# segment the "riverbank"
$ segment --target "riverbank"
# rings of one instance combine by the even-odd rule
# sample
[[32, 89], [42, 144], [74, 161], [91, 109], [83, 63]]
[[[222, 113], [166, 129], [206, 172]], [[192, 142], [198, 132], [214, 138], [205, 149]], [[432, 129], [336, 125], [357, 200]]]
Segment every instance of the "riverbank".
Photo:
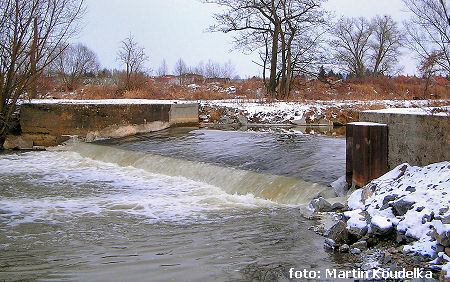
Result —
[[[373, 181], [361, 189], [354, 191], [348, 198], [346, 211], [326, 214], [328, 224], [315, 228], [326, 237], [324, 245], [329, 251], [355, 256], [355, 259], [361, 261], [361, 268], [366, 271], [399, 271], [405, 268], [408, 272], [420, 268], [424, 275], [428, 272], [443, 281], [450, 280], [450, 162], [444, 162], [422, 167], [416, 167], [405, 164], [399, 166], [383, 176]], [[318, 211], [326, 212], [328, 206], [323, 199], [322, 204], [317, 206], [317, 200], [311, 204]], [[330, 217], [334, 223], [330, 224]]]
[[302, 102], [271, 102], [260, 100], [245, 100], [233, 99], [231, 100], [205, 100], [199, 101], [200, 107], [200, 121], [205, 123], [222, 124], [270, 124], [279, 125], [283, 124], [306, 125], [328, 125], [341, 126], [351, 122], [358, 121], [359, 117], [359, 112], [367, 110], [374, 110], [394, 108], [417, 108], [440, 107], [450, 105], [450, 100], [343, 100], [319, 101], [306, 100]]

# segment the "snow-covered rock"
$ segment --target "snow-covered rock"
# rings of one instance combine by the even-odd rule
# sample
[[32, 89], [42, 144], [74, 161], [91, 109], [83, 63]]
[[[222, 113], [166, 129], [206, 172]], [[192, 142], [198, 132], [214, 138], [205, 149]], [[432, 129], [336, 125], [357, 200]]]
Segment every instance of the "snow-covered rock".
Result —
[[[435, 259], [450, 245], [450, 224], [448, 220], [450, 215], [450, 161], [430, 165], [422, 168], [403, 164], [379, 178], [373, 181], [365, 187], [354, 192], [348, 199], [348, 205], [351, 210], [343, 214], [348, 219], [347, 226], [350, 233], [354, 230], [367, 230], [368, 234], [374, 236], [386, 234], [394, 230], [397, 234], [397, 238], [406, 238], [410, 244], [404, 246], [403, 251], [407, 253], [412, 253], [426, 258]], [[444, 270], [448, 271], [450, 260], [445, 260], [442, 255], [440, 261]]]
[[370, 233], [372, 233], [376, 235], [383, 235], [387, 234], [392, 231], [393, 225], [390, 219], [387, 218], [383, 216], [382, 216], [377, 215], [371, 218]]

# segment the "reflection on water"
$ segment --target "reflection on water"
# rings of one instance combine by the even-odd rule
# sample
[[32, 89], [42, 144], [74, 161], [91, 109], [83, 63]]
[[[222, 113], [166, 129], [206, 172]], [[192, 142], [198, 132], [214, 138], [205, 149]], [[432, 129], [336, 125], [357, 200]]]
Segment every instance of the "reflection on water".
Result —
[[[130, 158], [126, 161], [126, 151], [100, 146], [98, 152], [103, 157], [107, 154], [125, 154], [120, 158], [112, 156], [106, 161], [96, 160], [95, 144], [64, 151], [16, 153], [0, 155], [0, 276], [0, 280], [36, 280], [113, 281], [238, 281], [282, 279], [290, 267], [316, 269], [339, 267], [338, 263], [324, 251], [322, 238], [307, 229], [314, 223], [301, 217], [297, 206], [289, 206], [257, 197], [251, 194], [227, 192], [213, 183], [151, 171]], [[204, 160], [218, 165], [217, 169], [228, 167], [251, 168], [256, 177], [258, 162], [274, 159], [259, 171], [276, 172], [276, 166], [283, 164], [277, 157], [269, 158], [271, 152], [287, 158], [289, 150], [295, 155], [301, 155], [303, 146], [312, 163], [292, 164], [315, 172], [314, 159], [321, 160], [321, 164], [330, 163], [332, 168], [325, 168], [337, 175], [340, 165], [340, 157], [332, 158], [314, 150], [320, 150], [316, 143], [337, 147], [340, 141], [297, 136], [292, 137], [270, 133], [242, 133], [199, 130], [191, 132], [179, 129], [144, 137], [137, 137], [116, 143], [120, 148], [151, 152], [158, 149], [166, 157], [162, 158], [166, 164], [187, 164], [187, 161], [177, 162], [175, 157], [188, 159], [194, 164]], [[326, 182], [330, 177], [310, 172], [311, 179]], [[201, 159], [202, 151], [214, 155], [209, 159]], [[251, 187], [242, 187], [243, 191], [251, 191]], [[260, 175], [258, 180], [269, 176]], [[121, 160], [115, 163], [109, 160]]]

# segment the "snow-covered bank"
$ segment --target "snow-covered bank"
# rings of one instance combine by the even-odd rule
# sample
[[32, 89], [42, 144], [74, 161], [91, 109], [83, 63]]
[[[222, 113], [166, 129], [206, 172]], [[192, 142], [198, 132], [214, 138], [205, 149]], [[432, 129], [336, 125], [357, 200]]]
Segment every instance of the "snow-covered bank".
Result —
[[[431, 109], [436, 106], [448, 106], [450, 101], [446, 100], [390, 100], [368, 101], [337, 100], [325, 101], [285, 102], [260, 102], [252, 100], [222, 100], [200, 101], [201, 111], [201, 118], [207, 122], [239, 121], [237, 117], [245, 117], [249, 122], [258, 123], [286, 124], [287, 123], [301, 124], [310, 123], [323, 123], [328, 124], [332, 123], [343, 124], [357, 119], [357, 112], [364, 110], [376, 110], [390, 108], [402, 108]], [[450, 115], [450, 108], [447, 107], [444, 111]]]
[[429, 262], [430, 267], [440, 269], [446, 273], [446, 277], [450, 279], [450, 162], [446, 161], [421, 168], [403, 164], [381, 177], [373, 181], [363, 188], [352, 193], [348, 200], [349, 211], [344, 213], [348, 234], [357, 240], [364, 238], [373, 237], [393, 239], [403, 247], [403, 253], [417, 255]]

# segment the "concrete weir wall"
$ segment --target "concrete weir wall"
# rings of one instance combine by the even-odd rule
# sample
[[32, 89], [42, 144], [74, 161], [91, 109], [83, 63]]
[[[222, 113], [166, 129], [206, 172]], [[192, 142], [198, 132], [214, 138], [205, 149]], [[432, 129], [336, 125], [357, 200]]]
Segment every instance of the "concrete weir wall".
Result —
[[396, 113], [384, 113], [368, 111], [360, 113], [360, 121], [367, 122], [371, 122], [387, 124], [389, 129], [388, 154], [388, 162], [391, 169], [401, 164], [406, 162], [412, 165], [425, 166], [434, 163], [450, 160], [450, 117], [443, 115], [436, 115]]
[[115, 103], [96, 103], [79, 101], [81, 102], [55, 103], [28, 103], [21, 106], [20, 122], [22, 131], [21, 139], [33, 142], [33, 146], [54, 146], [65, 140], [67, 135], [76, 135], [88, 141], [92, 141], [101, 138], [116, 138], [165, 129], [172, 126], [191, 125], [197, 125], [199, 121], [198, 116], [198, 104], [148, 103], [136, 103], [130, 104], [125, 102], [115, 101]]

